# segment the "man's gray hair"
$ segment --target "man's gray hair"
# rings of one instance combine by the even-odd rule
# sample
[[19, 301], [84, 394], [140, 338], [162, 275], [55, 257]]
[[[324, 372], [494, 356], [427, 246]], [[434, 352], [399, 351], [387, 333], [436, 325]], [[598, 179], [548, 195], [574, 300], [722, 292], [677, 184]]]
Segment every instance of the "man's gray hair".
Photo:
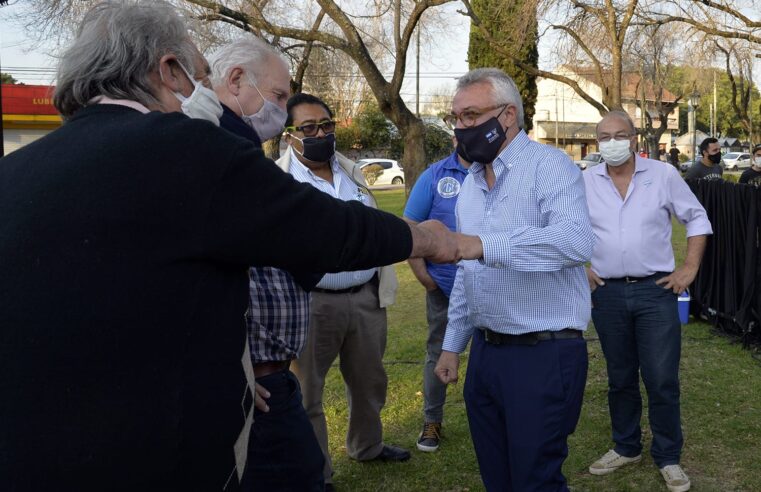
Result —
[[516, 115], [517, 123], [519, 128], [524, 128], [524, 113], [521, 95], [513, 79], [500, 69], [494, 68], [479, 68], [470, 71], [458, 79], [456, 90], [458, 91], [477, 83], [488, 83], [491, 85], [494, 99], [494, 104], [509, 104], [516, 107]]
[[278, 60], [288, 67], [287, 63], [280, 52], [270, 44], [254, 36], [246, 36], [224, 46], [215, 51], [209, 58], [211, 70], [210, 80], [214, 86], [223, 84], [232, 69], [236, 67], [242, 67], [253, 83], [257, 83], [257, 78], [267, 71], [269, 63], [273, 58]]
[[110, 98], [134, 100], [146, 106], [159, 104], [150, 75], [158, 69], [160, 59], [167, 54], [174, 54], [190, 74], [194, 75], [194, 62], [197, 52], [188, 35], [186, 24], [177, 14], [174, 7], [162, 1], [129, 0], [125, 1], [107, 0], [97, 5], [87, 13], [79, 27], [74, 41], [63, 54], [58, 67], [57, 80], [54, 96], [54, 104], [65, 120], [71, 117], [76, 111], [90, 104], [92, 99], [102, 95]]
[[637, 133], [635, 125], [631, 117], [627, 112], [620, 110], [611, 110], [597, 123], [596, 128], [596, 134], [599, 130], [599, 126], [602, 121], [609, 117], [616, 117], [624, 121], [628, 124], [632, 136], [636, 135]]

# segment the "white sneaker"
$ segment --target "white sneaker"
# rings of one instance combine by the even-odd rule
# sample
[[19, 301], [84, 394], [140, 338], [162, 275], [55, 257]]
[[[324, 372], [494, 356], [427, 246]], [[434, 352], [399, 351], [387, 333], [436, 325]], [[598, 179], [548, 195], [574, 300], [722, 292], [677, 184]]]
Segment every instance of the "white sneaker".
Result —
[[691, 485], [690, 480], [686, 473], [683, 470], [680, 465], [677, 464], [673, 465], [668, 465], [660, 469], [662, 475], [670, 492], [685, 492], [689, 490]]
[[623, 457], [614, 450], [609, 450], [609, 451], [589, 467], [589, 472], [594, 475], [606, 475], [612, 473], [619, 468], [627, 464], [639, 462], [641, 459], [641, 454], [635, 457]]

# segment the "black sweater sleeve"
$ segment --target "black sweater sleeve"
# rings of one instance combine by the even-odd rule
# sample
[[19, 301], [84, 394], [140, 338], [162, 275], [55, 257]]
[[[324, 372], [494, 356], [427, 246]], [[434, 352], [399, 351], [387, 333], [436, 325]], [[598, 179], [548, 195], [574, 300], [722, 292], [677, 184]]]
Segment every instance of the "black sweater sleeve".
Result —
[[390, 264], [408, 258], [412, 249], [412, 236], [407, 224], [391, 214], [370, 208], [358, 202], [346, 202], [336, 199], [308, 185], [297, 181], [285, 173], [253, 146], [242, 146], [234, 154], [220, 178], [211, 198], [205, 229], [204, 243], [210, 256], [232, 262], [242, 262], [255, 266], [271, 266], [292, 270], [335, 272], [355, 270]]

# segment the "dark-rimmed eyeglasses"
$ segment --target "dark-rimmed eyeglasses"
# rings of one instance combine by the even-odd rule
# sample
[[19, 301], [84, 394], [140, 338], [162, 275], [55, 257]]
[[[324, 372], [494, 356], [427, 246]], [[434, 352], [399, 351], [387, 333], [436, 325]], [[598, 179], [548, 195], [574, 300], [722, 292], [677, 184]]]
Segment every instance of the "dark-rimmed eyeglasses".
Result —
[[471, 109], [463, 111], [458, 114], [452, 113], [442, 117], [447, 126], [451, 129], [455, 129], [458, 119], [466, 127], [470, 127], [474, 126], [480, 117], [488, 112], [499, 108], [503, 108], [497, 116], [498, 118], [509, 105], [504, 103], [477, 110]]
[[305, 136], [310, 137], [316, 136], [320, 128], [326, 134], [335, 132], [336, 122], [332, 120], [324, 120], [318, 123], [310, 123], [299, 126], [289, 126], [285, 128], [286, 132], [293, 133], [291, 132], [297, 131], [302, 132]]

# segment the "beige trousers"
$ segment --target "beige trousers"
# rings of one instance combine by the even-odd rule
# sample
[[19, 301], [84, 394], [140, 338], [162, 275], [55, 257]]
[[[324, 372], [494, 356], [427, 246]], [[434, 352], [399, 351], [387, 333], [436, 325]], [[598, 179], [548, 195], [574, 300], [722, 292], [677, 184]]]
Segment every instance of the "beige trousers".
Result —
[[374, 282], [369, 282], [357, 293], [338, 294], [313, 292], [310, 309], [310, 326], [305, 348], [291, 368], [300, 381], [303, 398], [303, 403], [325, 457], [325, 483], [332, 483], [332, 465], [328, 447], [327, 427], [322, 400], [326, 374], [338, 356], [340, 360], [339, 367], [345, 383], [349, 409], [349, 424], [345, 447], [350, 457], [357, 460], [371, 460], [381, 452], [383, 445], [380, 413], [386, 401], [387, 379], [382, 360], [385, 351], [387, 335], [387, 320], [385, 308], [379, 308], [378, 289]]

